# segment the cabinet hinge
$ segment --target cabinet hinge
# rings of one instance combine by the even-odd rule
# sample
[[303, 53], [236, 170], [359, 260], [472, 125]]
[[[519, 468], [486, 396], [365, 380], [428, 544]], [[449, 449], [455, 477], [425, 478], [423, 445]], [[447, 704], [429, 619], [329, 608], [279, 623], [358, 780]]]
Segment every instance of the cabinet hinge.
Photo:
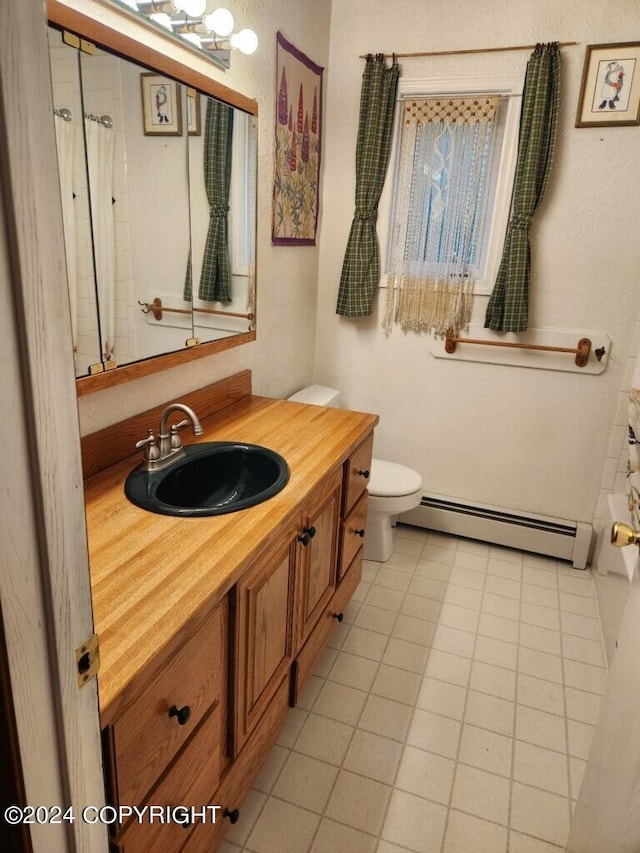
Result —
[[69, 46], [79, 49], [83, 52], [92, 55], [96, 53], [96, 48], [95, 44], [68, 31], [64, 30], [62, 33], [62, 41]]
[[93, 634], [83, 645], [76, 649], [76, 660], [78, 687], [82, 687], [93, 677], [97, 675], [100, 663], [99, 654], [99, 643], [97, 634]]

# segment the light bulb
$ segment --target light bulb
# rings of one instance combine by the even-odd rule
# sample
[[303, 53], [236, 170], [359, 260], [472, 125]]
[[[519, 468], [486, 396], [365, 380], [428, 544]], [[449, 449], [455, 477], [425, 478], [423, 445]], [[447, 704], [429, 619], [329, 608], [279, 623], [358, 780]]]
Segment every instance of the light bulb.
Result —
[[175, 10], [179, 12], [184, 12], [187, 16], [195, 18], [203, 15], [206, 9], [206, 0], [172, 0], [172, 4]]
[[232, 48], [236, 49], [245, 54], [249, 55], [254, 53], [258, 46], [258, 40], [257, 36], [253, 30], [246, 28], [239, 32], [231, 35], [230, 40]]
[[218, 8], [203, 18], [203, 23], [206, 28], [221, 37], [227, 37], [233, 32], [234, 22], [232, 14], [226, 8]]

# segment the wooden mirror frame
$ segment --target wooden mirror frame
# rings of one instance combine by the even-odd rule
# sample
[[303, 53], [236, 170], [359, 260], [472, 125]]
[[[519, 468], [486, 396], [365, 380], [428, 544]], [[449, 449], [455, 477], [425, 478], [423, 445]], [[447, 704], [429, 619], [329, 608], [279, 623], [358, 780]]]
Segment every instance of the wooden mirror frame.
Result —
[[[258, 114], [257, 102], [216, 81], [196, 70], [169, 56], [162, 54], [141, 42], [55, 0], [47, 0], [47, 13], [50, 24], [69, 31], [124, 58], [131, 59], [152, 70], [170, 77], [209, 96], [213, 97], [254, 116]], [[81, 396], [139, 378], [254, 341], [257, 335], [254, 329], [229, 337], [161, 355], [154, 356], [93, 375], [77, 378], [76, 383], [77, 396]]]

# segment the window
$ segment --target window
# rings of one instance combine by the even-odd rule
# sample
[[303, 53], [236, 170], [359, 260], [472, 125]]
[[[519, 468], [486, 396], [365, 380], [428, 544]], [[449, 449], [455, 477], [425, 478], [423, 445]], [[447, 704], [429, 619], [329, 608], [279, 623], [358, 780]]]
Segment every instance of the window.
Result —
[[252, 116], [235, 109], [232, 149], [232, 164], [229, 209], [229, 248], [233, 274], [239, 276], [250, 276], [252, 270], [254, 254], [256, 158], [256, 122]]
[[[484, 78], [451, 80], [400, 81], [393, 159], [394, 164], [386, 262], [389, 301], [386, 326], [395, 320], [405, 327], [444, 332], [448, 326], [468, 323], [472, 293], [491, 293], [499, 265], [507, 226], [516, 159], [522, 85], [522, 79]], [[403, 301], [413, 304], [413, 322], [403, 322], [398, 306]]]

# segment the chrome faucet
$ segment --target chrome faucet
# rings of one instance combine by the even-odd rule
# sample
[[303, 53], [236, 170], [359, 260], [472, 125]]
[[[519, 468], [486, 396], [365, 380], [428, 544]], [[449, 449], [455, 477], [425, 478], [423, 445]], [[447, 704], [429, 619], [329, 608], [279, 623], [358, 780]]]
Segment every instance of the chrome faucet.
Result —
[[[186, 455], [178, 432], [191, 423], [194, 435], [200, 435], [204, 432], [198, 418], [193, 410], [185, 404], [177, 403], [172, 403], [162, 412], [157, 445], [153, 430], [150, 429], [147, 438], [136, 443], [137, 448], [144, 448], [142, 467], [148, 471], [159, 471]], [[187, 418], [171, 426], [168, 432], [168, 418], [175, 411], [179, 411], [187, 415]]]

